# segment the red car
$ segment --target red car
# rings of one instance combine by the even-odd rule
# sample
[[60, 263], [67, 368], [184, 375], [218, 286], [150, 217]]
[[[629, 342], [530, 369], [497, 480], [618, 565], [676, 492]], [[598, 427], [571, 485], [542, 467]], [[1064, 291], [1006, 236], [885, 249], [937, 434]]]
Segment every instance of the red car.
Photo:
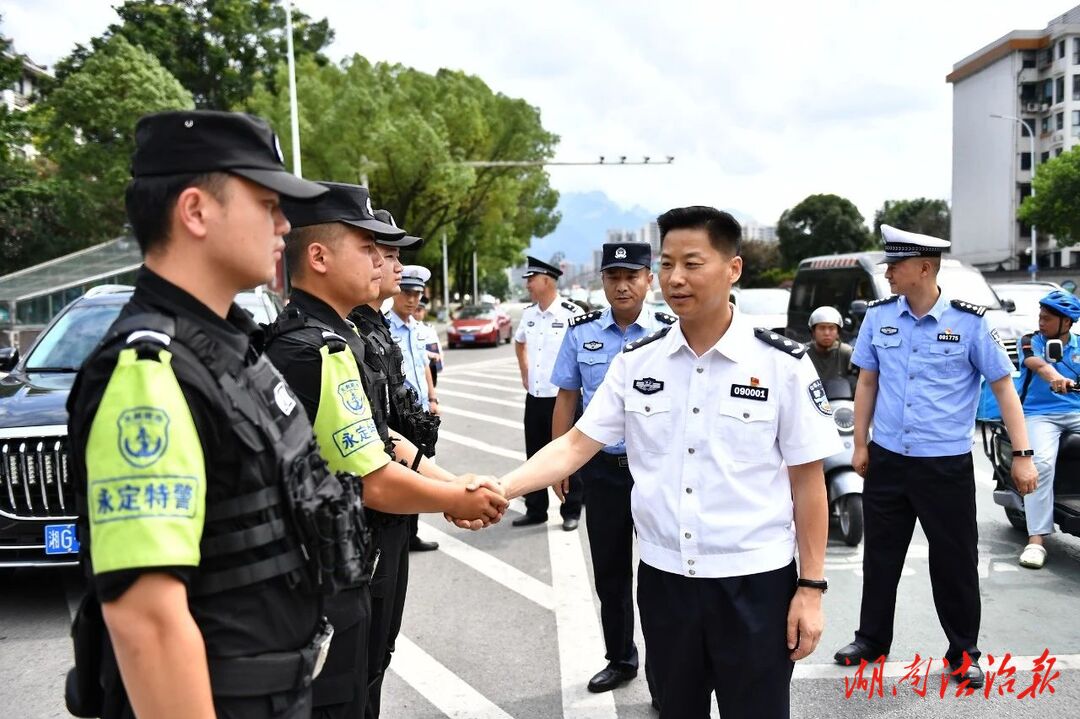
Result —
[[501, 342], [510, 343], [512, 335], [511, 321], [509, 315], [489, 305], [466, 305], [453, 314], [452, 322], [447, 330], [447, 340], [450, 348], [475, 344], [487, 344], [495, 347]]

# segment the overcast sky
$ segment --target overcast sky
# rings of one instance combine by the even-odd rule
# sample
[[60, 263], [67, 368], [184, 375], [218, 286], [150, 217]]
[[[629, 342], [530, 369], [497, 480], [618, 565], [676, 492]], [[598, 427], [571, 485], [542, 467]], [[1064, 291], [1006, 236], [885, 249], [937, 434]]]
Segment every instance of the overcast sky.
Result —
[[[652, 211], [685, 204], [710, 204], [735, 209], [768, 225], [808, 194], [830, 192], [852, 198], [869, 222], [884, 200], [923, 196], [949, 198], [951, 166], [951, 86], [943, 81], [954, 63], [1013, 29], [1039, 29], [1072, 6], [1068, 0], [952, 0], [773, 2], [768, 3], [613, 0], [548, 0], [530, 3], [501, 0], [401, 0], [378, 2], [352, 0], [299, 0], [295, 5], [314, 17], [328, 17], [338, 36], [329, 53], [334, 60], [359, 52], [374, 61], [400, 62], [430, 72], [446, 66], [478, 75], [496, 90], [539, 106], [545, 127], [561, 136], [557, 159], [579, 160], [605, 156], [675, 155], [675, 165], [656, 168], [551, 168], [552, 183], [561, 191], [601, 190], [623, 206], [640, 205]], [[18, 50], [49, 66], [116, 19], [109, 0], [0, 0], [1, 32], [15, 40]]]

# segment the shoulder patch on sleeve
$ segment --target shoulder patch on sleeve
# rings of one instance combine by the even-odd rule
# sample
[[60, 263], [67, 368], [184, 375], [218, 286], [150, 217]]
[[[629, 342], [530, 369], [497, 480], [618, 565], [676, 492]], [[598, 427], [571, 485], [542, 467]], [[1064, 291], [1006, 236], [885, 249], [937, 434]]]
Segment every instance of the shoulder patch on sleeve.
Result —
[[875, 300], [868, 302], [867, 305], [868, 308], [887, 304], [895, 302], [899, 299], [899, 295], [895, 295], [895, 294], [888, 297]]
[[971, 303], [961, 300], [953, 300], [949, 303], [953, 308], [979, 316], [983, 316], [987, 310], [987, 307]]
[[585, 314], [572, 317], [568, 322], [570, 327], [574, 327], [589, 322], [594, 321], [600, 318], [602, 314], [602, 311], [597, 310]]
[[671, 330], [671, 326], [667, 326], [649, 335], [626, 345], [622, 352], [629, 352], [662, 338]]
[[782, 336], [766, 328], [754, 328], [755, 337], [763, 342], [796, 358], [801, 358], [806, 351], [806, 346], [794, 340]]
[[670, 325], [677, 321], [679, 317], [672, 315], [659, 311], [655, 313], [655, 319], [665, 324]]
[[569, 301], [563, 301], [561, 303], [562, 307], [566, 309], [575, 315], [582, 312], [581, 307], [574, 303]]

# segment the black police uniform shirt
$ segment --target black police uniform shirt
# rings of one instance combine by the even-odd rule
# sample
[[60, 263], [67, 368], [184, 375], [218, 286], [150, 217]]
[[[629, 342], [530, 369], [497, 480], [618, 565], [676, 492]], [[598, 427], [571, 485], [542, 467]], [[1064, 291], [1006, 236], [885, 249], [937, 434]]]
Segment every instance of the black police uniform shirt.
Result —
[[[208, 656], [229, 656], [242, 647], [244, 654], [251, 655], [297, 648], [309, 643], [320, 616], [318, 599], [290, 586], [285, 575], [256, 585], [191, 599], [189, 605], [204, 640]], [[234, 304], [224, 320], [194, 297], [145, 267], [138, 271], [133, 294], [116, 321], [147, 312], [169, 315], [196, 323], [221, 352], [250, 364], [257, 356], [261, 336], [249, 313]], [[205, 461], [206, 506], [236, 494], [231, 484], [240, 473], [241, 451], [222, 410], [216, 408], [221, 399], [208, 397], [198, 390], [191, 370], [175, 354], [171, 363], [200, 440]], [[83, 464], [84, 477], [88, 434], [117, 361], [117, 352], [93, 354], [82, 370], [72, 406], [80, 408], [69, 420], [72, 461]], [[165, 571], [183, 582], [190, 588], [197, 571], [195, 566], [143, 566], [95, 574], [91, 580], [101, 601], [117, 600], [143, 573]]]

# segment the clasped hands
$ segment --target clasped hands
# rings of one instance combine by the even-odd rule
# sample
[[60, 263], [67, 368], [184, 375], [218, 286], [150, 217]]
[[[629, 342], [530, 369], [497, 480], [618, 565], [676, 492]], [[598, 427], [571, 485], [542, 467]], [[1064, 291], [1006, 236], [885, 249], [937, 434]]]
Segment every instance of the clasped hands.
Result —
[[499, 523], [509, 505], [503, 488], [495, 476], [467, 473], [457, 477], [454, 483], [463, 484], [466, 490], [452, 511], [443, 514], [446, 520], [463, 529], [478, 530]]

